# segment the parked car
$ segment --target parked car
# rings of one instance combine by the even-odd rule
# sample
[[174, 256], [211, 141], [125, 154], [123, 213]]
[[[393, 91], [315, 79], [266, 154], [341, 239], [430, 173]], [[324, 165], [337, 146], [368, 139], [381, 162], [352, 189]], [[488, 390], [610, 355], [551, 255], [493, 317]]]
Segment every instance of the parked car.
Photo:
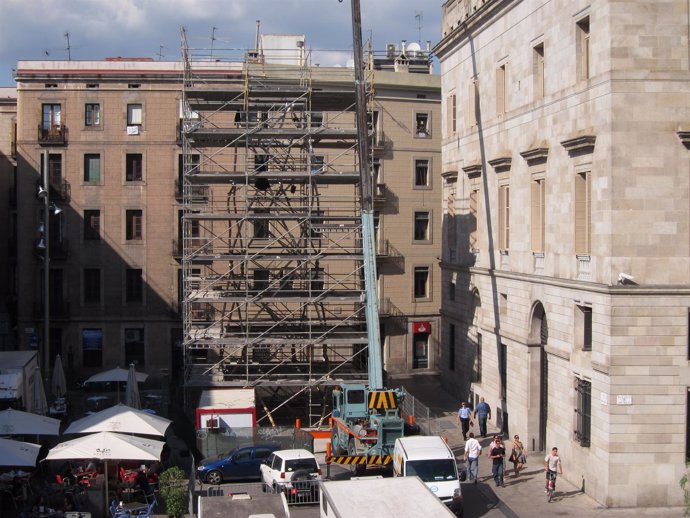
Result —
[[260, 466], [274, 451], [280, 448], [280, 444], [250, 444], [237, 447], [214, 458], [203, 459], [197, 468], [197, 478], [204, 482], [216, 485], [228, 480], [248, 480], [261, 478]]
[[263, 491], [285, 491], [288, 495], [288, 503], [305, 503], [318, 501], [318, 482], [321, 478], [321, 470], [315, 457], [312, 453], [304, 449], [292, 449], [290, 450], [278, 450], [273, 452], [260, 467], [262, 487]]

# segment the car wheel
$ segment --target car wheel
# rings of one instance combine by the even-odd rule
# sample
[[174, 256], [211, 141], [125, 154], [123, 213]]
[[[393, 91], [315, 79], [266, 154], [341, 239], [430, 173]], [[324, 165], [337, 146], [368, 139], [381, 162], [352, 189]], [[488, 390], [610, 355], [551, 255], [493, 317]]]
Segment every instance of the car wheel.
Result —
[[209, 472], [206, 476], [206, 482], [213, 485], [217, 485], [221, 484], [223, 480], [222, 475], [218, 470], [214, 470]]
[[332, 455], [337, 456], [342, 455], [342, 447], [338, 435], [337, 429], [334, 427], [332, 431], [331, 440], [331, 446], [332, 452], [331, 450]]

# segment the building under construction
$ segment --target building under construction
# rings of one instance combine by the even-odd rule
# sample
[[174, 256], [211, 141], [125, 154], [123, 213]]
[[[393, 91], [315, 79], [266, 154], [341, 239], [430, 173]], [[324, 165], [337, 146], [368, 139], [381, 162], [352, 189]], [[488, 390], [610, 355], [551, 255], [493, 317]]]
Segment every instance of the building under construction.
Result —
[[183, 143], [182, 194], [184, 210], [182, 236], [185, 379], [187, 387], [254, 387], [263, 418], [280, 422], [281, 415], [306, 418], [312, 426], [323, 420], [328, 387], [341, 381], [366, 381], [367, 336], [365, 323], [357, 143], [353, 70], [311, 67], [298, 38], [294, 51], [271, 59], [260, 52], [251, 52], [234, 61], [221, 58], [217, 49], [213, 58], [188, 48], [183, 34], [183, 57], [185, 64], [181, 136]]

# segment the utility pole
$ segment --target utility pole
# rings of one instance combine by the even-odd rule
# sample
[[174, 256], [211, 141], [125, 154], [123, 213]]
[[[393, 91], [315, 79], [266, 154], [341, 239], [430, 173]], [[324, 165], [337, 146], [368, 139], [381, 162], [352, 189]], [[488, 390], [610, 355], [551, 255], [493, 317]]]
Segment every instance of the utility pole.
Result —
[[38, 362], [43, 378], [47, 374], [46, 355], [47, 357], [50, 341], [50, 252], [50, 206], [48, 160], [48, 151], [43, 151], [41, 156], [42, 164], [43, 180], [42, 187], [39, 191], [38, 196], [43, 199], [44, 204], [43, 223], [44, 256], [43, 259], [44, 276], [43, 281], [44, 286], [43, 290], [44, 318], [44, 333], [43, 340], [39, 340]]

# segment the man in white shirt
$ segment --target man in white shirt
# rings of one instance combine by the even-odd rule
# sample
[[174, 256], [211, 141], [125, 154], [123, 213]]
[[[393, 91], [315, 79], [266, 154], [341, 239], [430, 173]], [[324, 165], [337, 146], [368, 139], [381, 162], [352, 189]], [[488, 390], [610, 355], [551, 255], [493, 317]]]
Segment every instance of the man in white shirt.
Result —
[[548, 492], [549, 484], [550, 479], [553, 478], [555, 486], [555, 481], [557, 473], [562, 475], [563, 472], [561, 459], [558, 455], [558, 448], [553, 447], [550, 454], [546, 456], [544, 461], [546, 478], [545, 492]]
[[481, 446], [478, 440], [474, 438], [474, 434], [470, 431], [469, 436], [470, 438], [466, 441], [464, 451], [464, 459], [466, 463], [467, 476], [469, 480], [474, 480], [475, 485], [477, 484], [478, 474], [478, 460], [482, 450]]

